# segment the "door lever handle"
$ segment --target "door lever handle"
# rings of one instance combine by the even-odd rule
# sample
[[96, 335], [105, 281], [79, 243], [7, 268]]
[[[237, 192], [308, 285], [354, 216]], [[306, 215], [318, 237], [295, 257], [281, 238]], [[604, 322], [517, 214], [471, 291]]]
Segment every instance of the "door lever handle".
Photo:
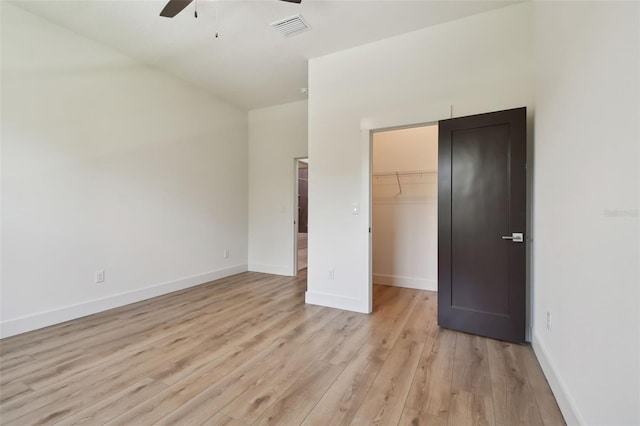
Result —
[[511, 236], [502, 236], [501, 238], [504, 240], [510, 240], [514, 242], [524, 242], [523, 233], [518, 233], [514, 232]]

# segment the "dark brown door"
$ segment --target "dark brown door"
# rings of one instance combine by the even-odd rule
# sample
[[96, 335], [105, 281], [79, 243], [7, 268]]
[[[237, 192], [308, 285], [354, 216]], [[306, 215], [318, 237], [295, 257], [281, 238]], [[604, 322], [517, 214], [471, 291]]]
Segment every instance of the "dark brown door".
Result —
[[526, 223], [526, 107], [509, 110], [439, 121], [438, 242], [438, 322], [442, 327], [513, 342], [525, 342], [525, 299], [526, 279], [525, 262], [526, 244], [523, 240]]

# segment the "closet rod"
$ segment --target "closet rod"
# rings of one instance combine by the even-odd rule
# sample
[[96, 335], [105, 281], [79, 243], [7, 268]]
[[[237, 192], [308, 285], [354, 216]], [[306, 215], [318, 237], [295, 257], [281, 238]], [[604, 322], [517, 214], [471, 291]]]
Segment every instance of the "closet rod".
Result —
[[433, 174], [437, 174], [437, 171], [431, 170], [425, 170], [421, 171], [415, 171], [389, 172], [385, 172], [373, 173], [373, 176], [377, 177], [388, 176], [397, 176], [418, 175]]

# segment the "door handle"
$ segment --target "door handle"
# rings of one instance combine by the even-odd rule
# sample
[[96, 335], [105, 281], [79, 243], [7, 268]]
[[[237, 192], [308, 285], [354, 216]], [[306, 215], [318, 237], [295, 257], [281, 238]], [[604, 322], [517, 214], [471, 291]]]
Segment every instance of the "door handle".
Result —
[[514, 242], [524, 242], [523, 233], [518, 233], [514, 232], [511, 236], [502, 236], [501, 238], [504, 240], [510, 240]]

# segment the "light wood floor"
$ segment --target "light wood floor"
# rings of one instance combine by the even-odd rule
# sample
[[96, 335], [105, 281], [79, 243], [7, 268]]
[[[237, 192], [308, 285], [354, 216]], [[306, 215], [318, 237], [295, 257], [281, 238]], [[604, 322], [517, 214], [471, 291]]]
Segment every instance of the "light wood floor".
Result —
[[531, 348], [437, 328], [435, 293], [375, 285], [375, 313], [366, 315], [303, 304], [306, 278], [286, 278], [256, 273], [245, 273], [230, 278], [0, 341], [0, 422], [4, 425], [78, 424], [141, 425], [244, 425], [248, 424], [307, 425], [373, 424], [386, 425], [560, 425], [564, 422]]

